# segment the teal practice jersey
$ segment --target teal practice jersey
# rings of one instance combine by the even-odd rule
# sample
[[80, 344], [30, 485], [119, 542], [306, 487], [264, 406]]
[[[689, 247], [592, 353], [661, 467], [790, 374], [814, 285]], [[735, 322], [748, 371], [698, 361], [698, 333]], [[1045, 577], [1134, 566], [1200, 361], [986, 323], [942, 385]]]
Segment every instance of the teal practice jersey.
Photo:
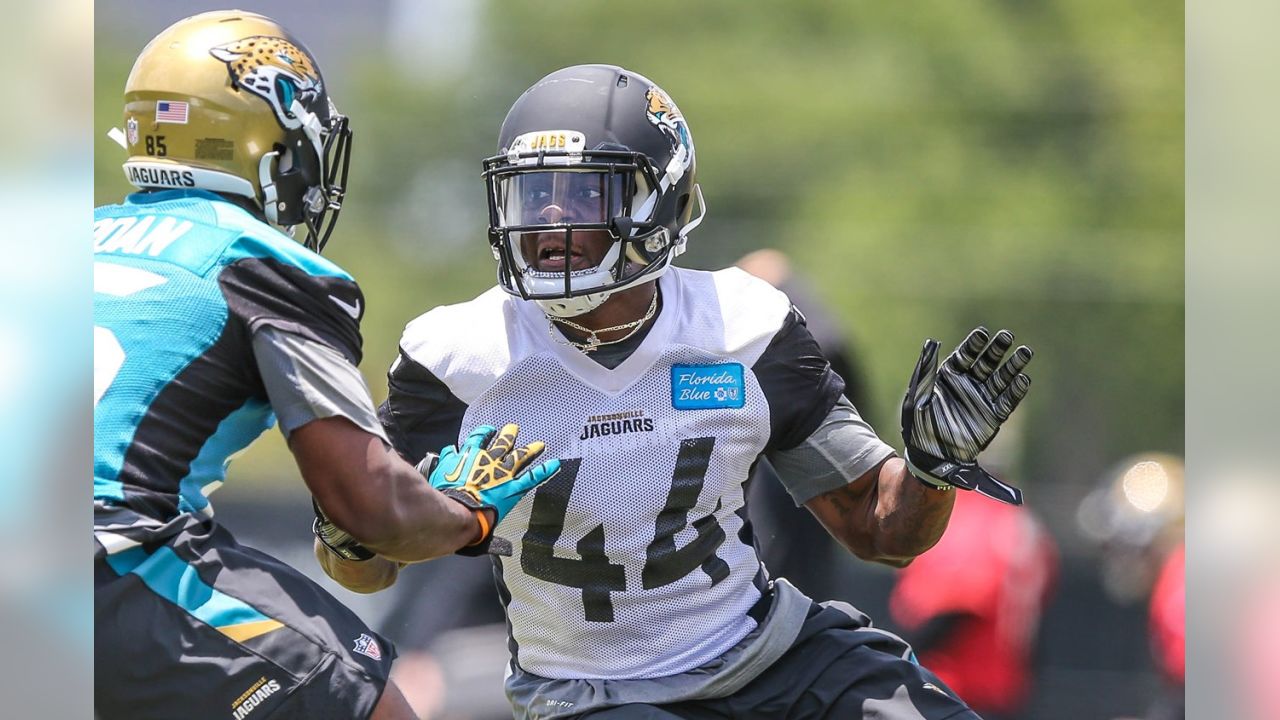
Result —
[[253, 332], [269, 326], [329, 345], [357, 365], [360, 361], [363, 297], [354, 280], [339, 267], [220, 196], [196, 189], [131, 194], [123, 203], [94, 210], [94, 501], [127, 506], [152, 518], [165, 519], [182, 512], [212, 515], [207, 496], [223, 482], [228, 458], [275, 423], [252, 350]]

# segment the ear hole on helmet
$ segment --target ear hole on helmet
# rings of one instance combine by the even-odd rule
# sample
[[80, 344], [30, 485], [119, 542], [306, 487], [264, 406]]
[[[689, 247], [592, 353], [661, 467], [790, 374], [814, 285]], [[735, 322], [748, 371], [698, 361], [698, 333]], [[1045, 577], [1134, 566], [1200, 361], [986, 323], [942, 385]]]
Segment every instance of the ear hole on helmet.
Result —
[[277, 167], [279, 172], [286, 172], [293, 169], [294, 165], [294, 153], [292, 149], [282, 144], [277, 143], [274, 147], [279, 154]]
[[675, 216], [680, 219], [681, 223], [687, 220], [687, 214], [690, 209], [690, 193], [684, 193], [677, 199]]

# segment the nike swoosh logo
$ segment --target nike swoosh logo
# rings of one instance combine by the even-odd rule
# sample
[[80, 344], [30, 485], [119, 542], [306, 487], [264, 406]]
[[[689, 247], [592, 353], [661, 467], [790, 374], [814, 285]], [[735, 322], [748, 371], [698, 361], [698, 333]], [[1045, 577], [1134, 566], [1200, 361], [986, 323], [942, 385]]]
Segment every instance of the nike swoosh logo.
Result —
[[347, 314], [353, 319], [359, 320], [361, 309], [359, 300], [354, 304], [350, 304], [332, 295], [327, 296]]
[[929, 682], [925, 682], [923, 685], [924, 689], [932, 690], [940, 694], [950, 696], [947, 693], [937, 686]]
[[463, 468], [464, 463], [459, 462], [452, 472], [445, 475], [444, 480], [449, 483], [453, 483], [457, 481]]

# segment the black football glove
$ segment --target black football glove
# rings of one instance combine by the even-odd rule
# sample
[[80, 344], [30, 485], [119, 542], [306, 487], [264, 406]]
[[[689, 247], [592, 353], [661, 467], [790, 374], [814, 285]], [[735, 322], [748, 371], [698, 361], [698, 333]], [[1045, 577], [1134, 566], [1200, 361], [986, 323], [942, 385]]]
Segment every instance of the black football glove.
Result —
[[977, 456], [993, 439], [1001, 426], [1025, 396], [1030, 386], [1030, 378], [1021, 372], [1034, 355], [1030, 348], [1020, 345], [1002, 366], [1000, 362], [1013, 343], [1013, 334], [1002, 329], [992, 339], [987, 328], [977, 327], [938, 368], [937, 361], [938, 342], [930, 338], [926, 341], [903, 401], [901, 418], [906, 460], [913, 474], [927, 484], [944, 489], [955, 487], [972, 490], [1013, 505], [1023, 504], [1021, 490], [997, 479], [978, 465]]
[[314, 498], [312, 498], [315, 515], [312, 531], [328, 549], [340, 557], [352, 561], [365, 561], [374, 557], [375, 553], [359, 543], [346, 532], [329, 520]]

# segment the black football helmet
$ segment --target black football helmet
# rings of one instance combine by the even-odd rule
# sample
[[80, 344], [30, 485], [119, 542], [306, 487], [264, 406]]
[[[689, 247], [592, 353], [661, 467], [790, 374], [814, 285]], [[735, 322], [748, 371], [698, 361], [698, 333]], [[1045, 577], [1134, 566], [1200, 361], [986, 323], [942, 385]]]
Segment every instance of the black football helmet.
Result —
[[[500, 130], [498, 154], [483, 161], [490, 213], [489, 240], [499, 265], [498, 279], [505, 291], [537, 302], [547, 314], [560, 317], [578, 316], [600, 305], [611, 293], [656, 279], [685, 248], [688, 233], [701, 222], [706, 210], [697, 184], [694, 144], [687, 124], [676, 105], [662, 89], [639, 74], [612, 65], [579, 65], [552, 72], [523, 93], [509, 111]], [[564, 232], [566, 248], [570, 247], [573, 232], [606, 231], [614, 243], [596, 268], [573, 270], [567, 261], [563, 269], [550, 272], [537, 270], [521, 250], [521, 236], [530, 233]], [[700, 214], [691, 219], [696, 194]]]

